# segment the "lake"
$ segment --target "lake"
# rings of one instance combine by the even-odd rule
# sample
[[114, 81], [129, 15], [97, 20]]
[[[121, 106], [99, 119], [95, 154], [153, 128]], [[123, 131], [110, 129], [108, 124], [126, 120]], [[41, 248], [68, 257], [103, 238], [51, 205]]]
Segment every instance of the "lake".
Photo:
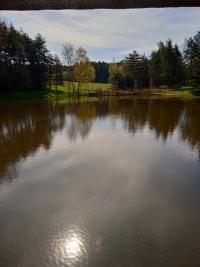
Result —
[[112, 267], [200, 267], [200, 261], [200, 104], [200, 100], [183, 101], [174, 99], [132, 98], [110, 98], [99, 100], [89, 98], [84, 101], [71, 99], [64, 101], [31, 101], [0, 103], [0, 266], [5, 267]]

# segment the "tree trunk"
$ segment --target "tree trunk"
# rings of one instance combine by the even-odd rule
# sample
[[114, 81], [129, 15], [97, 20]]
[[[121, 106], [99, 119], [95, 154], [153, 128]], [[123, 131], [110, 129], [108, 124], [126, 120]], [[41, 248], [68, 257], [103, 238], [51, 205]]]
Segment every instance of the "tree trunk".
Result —
[[80, 80], [78, 83], [78, 97], [80, 94]]

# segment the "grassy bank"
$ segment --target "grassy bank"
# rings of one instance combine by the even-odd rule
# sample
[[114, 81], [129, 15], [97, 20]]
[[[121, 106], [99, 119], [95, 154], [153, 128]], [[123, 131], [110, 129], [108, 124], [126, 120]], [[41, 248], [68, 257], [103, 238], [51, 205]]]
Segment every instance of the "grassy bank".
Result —
[[[83, 94], [87, 94], [87, 92], [95, 92], [100, 90], [103, 91], [110, 89], [112, 86], [111, 84], [107, 83], [88, 83], [86, 86], [86, 84], [81, 85], [80, 89], [80, 93]], [[72, 93], [74, 89], [75, 92], [77, 92], [78, 88], [78, 83], [74, 81], [72, 86], [70, 83], [65, 81], [62, 87], [61, 85], [57, 86], [57, 90], [62, 91], [65, 93]], [[56, 86], [54, 85], [50, 88], [54, 91], [56, 90]], [[73, 86], [73, 89], [72, 87]]]
[[[0, 93], [0, 101], [17, 100], [40, 99], [56, 99], [54, 98], [64, 99], [72, 95], [73, 91], [72, 88], [69, 92], [69, 83], [65, 81], [63, 86], [58, 86], [56, 90], [56, 86], [52, 86], [51, 89], [47, 89], [39, 91], [16, 91], [8, 93]], [[169, 98], [178, 98], [188, 100], [196, 98], [200, 98], [200, 97], [193, 94], [193, 88], [190, 86], [184, 84], [179, 86], [174, 89], [160, 88], [162, 89], [148, 89], [140, 91], [139, 90], [140, 94], [147, 96], [154, 96], [164, 98], [164, 97]], [[127, 95], [132, 95], [132, 91], [128, 90], [108, 90], [111, 88], [111, 84], [99, 83], [89, 83], [86, 91], [86, 87], [82, 87], [80, 91], [80, 96], [87, 96], [99, 91], [101, 91], [109, 95], [123, 95], [124, 93]], [[74, 89], [77, 93], [78, 84], [74, 82]]]
[[[51, 89], [46, 89], [38, 91], [15, 91], [7, 93], [0, 93], [0, 101], [16, 100], [37, 99], [47, 99], [60, 98], [64, 98], [68, 97], [72, 95], [72, 88], [69, 93], [69, 83], [65, 81], [63, 86], [58, 85], [57, 89], [55, 85], [50, 88]], [[111, 86], [110, 84], [102, 83], [89, 83], [86, 91], [86, 86], [80, 88], [80, 95], [83, 96], [87, 96], [89, 93], [98, 91], [99, 90], [103, 91], [108, 90]], [[77, 93], [78, 85], [77, 83], [74, 83], [74, 87], [75, 93]]]
[[173, 97], [187, 99], [196, 98], [198, 97], [194, 95], [191, 90], [179, 91], [181, 90], [174, 90], [166, 89], [162, 92], [157, 93], [161, 95], [164, 97]]
[[187, 100], [187, 99], [200, 98], [200, 97], [195, 95], [194, 92], [194, 88], [190, 85], [186, 84], [188, 83], [184, 83], [182, 84], [181, 84], [175, 88], [171, 89], [167, 88], [161, 89], [152, 89], [151, 92], [153, 94], [159, 95], [163, 97], [168, 97], [179, 98]]

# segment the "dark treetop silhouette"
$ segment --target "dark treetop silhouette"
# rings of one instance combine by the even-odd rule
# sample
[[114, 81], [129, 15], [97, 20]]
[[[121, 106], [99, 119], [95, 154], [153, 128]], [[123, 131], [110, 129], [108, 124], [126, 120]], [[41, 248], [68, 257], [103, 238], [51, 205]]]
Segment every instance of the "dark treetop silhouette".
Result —
[[0, 10], [29, 10], [52, 9], [95, 9], [102, 8], [111, 9], [139, 8], [162, 7], [183, 7], [196, 6], [200, 6], [200, 0], [25, 0], [0, 0]]

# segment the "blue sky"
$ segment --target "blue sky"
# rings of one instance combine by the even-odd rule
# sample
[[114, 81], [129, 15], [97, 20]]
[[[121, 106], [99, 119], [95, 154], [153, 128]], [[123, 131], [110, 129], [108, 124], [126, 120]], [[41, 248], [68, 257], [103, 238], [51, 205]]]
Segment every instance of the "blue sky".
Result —
[[159, 40], [166, 41], [169, 37], [182, 48], [185, 37], [193, 36], [200, 28], [200, 8], [169, 8], [167, 9], [139, 9], [117, 10], [87, 10], [83, 11], [73, 10], [49, 11], [28, 11], [24, 12], [6, 11], [1, 12], [1, 17], [5, 18], [9, 23], [12, 22], [15, 27], [19, 29], [22, 28], [33, 37], [39, 32], [46, 38], [48, 48], [54, 53], [61, 55], [62, 44], [68, 42], [72, 43], [76, 47], [81, 46], [87, 49], [89, 57], [95, 60], [105, 60], [109, 61], [121, 59], [129, 52], [134, 49], [141, 53], [149, 54], [152, 50], [156, 48], [156, 45]]

